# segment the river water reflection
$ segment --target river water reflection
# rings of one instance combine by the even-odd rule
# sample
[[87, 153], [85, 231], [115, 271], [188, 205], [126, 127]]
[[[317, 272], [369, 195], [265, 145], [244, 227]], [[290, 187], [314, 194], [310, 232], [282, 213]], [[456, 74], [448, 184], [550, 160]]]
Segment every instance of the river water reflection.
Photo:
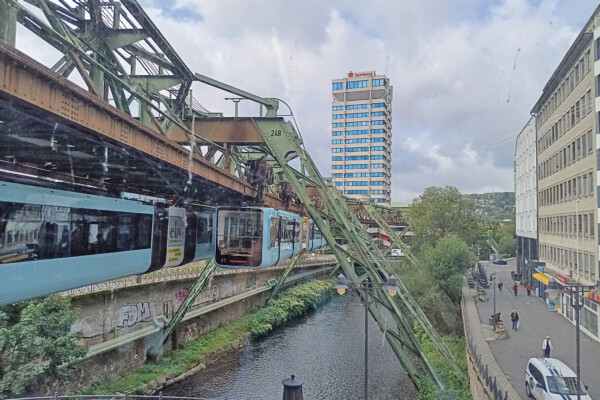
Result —
[[[316, 311], [289, 323], [264, 338], [251, 341], [241, 349], [224, 357], [202, 372], [164, 390], [162, 395], [199, 397], [213, 399], [250, 399], [265, 400], [282, 398], [283, 388], [281, 381], [293, 374], [304, 381], [303, 390], [305, 400], [328, 399], [362, 399], [364, 390], [364, 309], [356, 295], [350, 294], [342, 296], [335, 295], [333, 299]], [[373, 319], [369, 315], [369, 399], [417, 399], [418, 394]]]

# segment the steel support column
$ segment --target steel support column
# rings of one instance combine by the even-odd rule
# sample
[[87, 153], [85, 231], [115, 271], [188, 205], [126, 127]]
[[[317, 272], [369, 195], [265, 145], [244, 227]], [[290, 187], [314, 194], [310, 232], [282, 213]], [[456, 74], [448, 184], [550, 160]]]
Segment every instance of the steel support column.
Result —
[[11, 46], [15, 47], [16, 41], [17, 11], [13, 8], [7, 0], [0, 0], [0, 41], [3, 41]]
[[165, 341], [179, 324], [196, 298], [203, 289], [217, 267], [217, 266], [212, 259], [206, 263], [205, 267], [196, 280], [190, 289], [189, 293], [180, 306], [173, 317], [169, 321], [168, 325], [164, 329], [159, 338], [153, 346], [148, 349], [148, 354], [154, 357], [158, 355], [162, 349], [163, 345]]

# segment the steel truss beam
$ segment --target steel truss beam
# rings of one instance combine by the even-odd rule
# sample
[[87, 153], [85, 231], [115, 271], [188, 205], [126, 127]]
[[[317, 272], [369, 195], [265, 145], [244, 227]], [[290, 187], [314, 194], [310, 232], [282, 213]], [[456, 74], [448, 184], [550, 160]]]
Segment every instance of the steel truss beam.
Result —
[[[357, 218], [337, 189], [326, 184], [307, 152], [300, 136], [291, 123], [279, 120], [257, 120], [255, 122], [264, 139], [268, 151], [273, 159], [278, 162], [285, 180], [291, 183], [296, 193], [330, 245], [343, 271], [352, 282], [359, 282], [368, 277], [374, 282], [382, 283], [392, 274], [393, 270]], [[413, 382], [417, 385], [424, 373], [437, 385], [443, 387], [440, 376], [422, 350], [419, 342], [413, 332], [412, 319], [419, 322], [439, 348], [445, 347], [437, 335], [432, 335], [432, 326], [405, 287], [400, 282], [399, 300], [395, 300], [389, 293], [375, 291], [375, 300], [369, 307], [370, 312], [380, 326], [392, 348]], [[319, 211], [313, 204], [307, 192], [307, 182], [319, 189], [324, 205], [324, 211]], [[348, 253], [337, 246], [332, 231], [333, 227], [348, 241], [349, 249], [353, 252], [351, 259]], [[300, 158], [302, 173], [293, 169], [286, 163], [291, 156]], [[390, 326], [382, 313], [382, 307], [388, 310], [396, 326]], [[441, 352], [452, 360], [450, 365], [456, 370], [462, 372], [447, 350]], [[359, 276], [350, 260], [353, 260], [363, 268], [364, 274]], [[364, 300], [367, 295], [359, 288], [359, 293]]]

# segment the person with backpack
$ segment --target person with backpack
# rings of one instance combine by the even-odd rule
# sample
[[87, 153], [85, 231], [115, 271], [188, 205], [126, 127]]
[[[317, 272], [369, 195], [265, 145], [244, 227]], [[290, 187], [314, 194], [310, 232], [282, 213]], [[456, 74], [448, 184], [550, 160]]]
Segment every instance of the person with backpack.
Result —
[[513, 308], [511, 315], [510, 313], [510, 317], [512, 322], [512, 329], [516, 331], [518, 330], [519, 316], [517, 312]]
[[516, 282], [515, 282], [513, 286], [513, 291], [515, 296], [517, 296], [518, 286]]

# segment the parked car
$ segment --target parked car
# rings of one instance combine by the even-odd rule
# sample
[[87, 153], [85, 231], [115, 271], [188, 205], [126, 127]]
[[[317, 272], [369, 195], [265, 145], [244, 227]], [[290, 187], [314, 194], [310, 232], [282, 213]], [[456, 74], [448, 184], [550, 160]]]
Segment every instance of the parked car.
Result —
[[507, 265], [507, 261], [502, 259], [495, 259], [494, 261], [493, 259], [493, 264], [502, 265]]
[[[539, 400], [559, 400], [575, 398], [577, 394], [577, 379], [576, 375], [568, 366], [558, 359], [552, 358], [531, 358], [528, 362], [525, 373], [525, 382], [526, 392], [529, 397]], [[592, 400], [583, 384], [581, 387], [581, 400]]]

